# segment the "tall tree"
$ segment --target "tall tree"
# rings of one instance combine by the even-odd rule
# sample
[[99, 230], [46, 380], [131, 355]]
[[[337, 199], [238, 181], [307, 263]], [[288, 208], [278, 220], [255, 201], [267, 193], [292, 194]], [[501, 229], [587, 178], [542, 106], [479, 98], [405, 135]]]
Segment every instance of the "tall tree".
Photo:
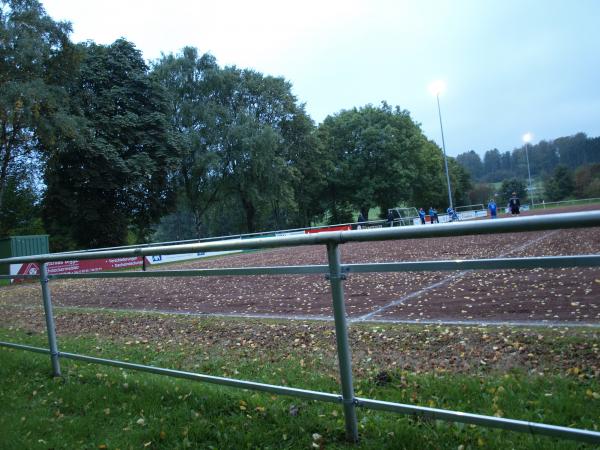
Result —
[[[530, 163], [530, 168], [532, 176], [538, 176], [547, 173], [551, 173], [559, 162], [557, 149], [553, 142], [554, 141], [545, 141], [543, 140], [536, 144], [528, 146], [528, 151]], [[526, 172], [522, 175], [525, 176]]]
[[460, 154], [456, 157], [456, 161], [467, 170], [474, 179], [478, 179], [482, 176], [483, 172], [483, 163], [479, 155], [473, 150], [469, 150], [471, 151]]
[[168, 95], [169, 110], [168, 115], [170, 122], [181, 138], [182, 148], [181, 164], [174, 181], [178, 187], [180, 205], [185, 210], [176, 212], [176, 217], [185, 217], [185, 211], [191, 214], [194, 220], [195, 236], [201, 236], [204, 230], [204, 217], [211, 207], [219, 201], [223, 188], [223, 180], [226, 174], [227, 164], [224, 148], [223, 123], [223, 112], [225, 108], [220, 95], [223, 80], [221, 70], [212, 56], [207, 54], [200, 56], [195, 48], [185, 47], [179, 55], [166, 55], [154, 66], [152, 75], [165, 89]]
[[526, 187], [525, 183], [522, 179], [516, 178], [506, 179], [502, 181], [501, 190], [500, 194], [503, 196], [507, 203], [513, 192], [522, 200], [526, 197]]
[[487, 181], [491, 181], [494, 182], [502, 180], [502, 175], [501, 171], [502, 167], [501, 155], [498, 149], [493, 149], [487, 151], [484, 156], [483, 164], [484, 166], [484, 170], [487, 176]]
[[575, 189], [574, 190], [575, 195], [579, 198], [596, 198], [600, 197], [600, 163], [581, 166], [575, 171], [574, 176]]
[[554, 145], [556, 146], [559, 157], [560, 163], [570, 168], [574, 168], [581, 165], [597, 162], [600, 162], [600, 148], [596, 147], [596, 155], [591, 152], [591, 148], [589, 140], [585, 133], [578, 133], [575, 135], [566, 137], [562, 137], [554, 140]]
[[251, 232], [261, 228], [279, 228], [287, 223], [286, 217], [296, 214], [297, 206], [293, 189], [295, 185], [294, 181], [300, 174], [294, 165], [298, 156], [303, 154], [306, 149], [306, 135], [311, 132], [310, 126], [298, 129], [291, 125], [296, 121], [302, 120], [306, 115], [302, 106], [297, 105], [296, 99], [291, 92], [291, 85], [282, 78], [266, 76], [251, 70], [241, 70], [234, 67], [224, 68], [224, 73], [227, 83], [223, 92], [229, 101], [227, 113], [228, 114], [225, 150], [229, 164], [229, 171], [227, 179], [227, 192], [238, 199], [246, 230]]
[[78, 76], [69, 88], [73, 113], [79, 116], [79, 136], [50, 157], [46, 173], [47, 190], [44, 205], [44, 217], [48, 230], [79, 246], [95, 247], [124, 244], [131, 226], [138, 241], [143, 241], [150, 231], [151, 226], [165, 210], [171, 201], [169, 178], [178, 160], [178, 143], [171, 132], [166, 116], [166, 103], [161, 88], [148, 77], [148, 69], [139, 52], [130, 42], [121, 39], [106, 47], [90, 43], [81, 46], [85, 54]]
[[17, 165], [18, 161], [27, 161], [32, 152], [39, 151], [41, 143], [51, 147], [57, 146], [57, 134], [59, 129], [69, 129], [72, 125], [63, 108], [66, 100], [65, 92], [62, 86], [74, 74], [78, 59], [77, 52], [69, 40], [70, 24], [62, 22], [56, 22], [51, 19], [37, 0], [0, 0], [0, 212], [9, 178], [15, 179], [10, 169], [18, 169]]
[[[445, 166], [442, 152], [438, 146], [432, 141], [428, 141], [417, 154], [417, 176], [412, 182], [412, 196], [410, 200], [411, 205], [428, 208], [432, 206], [439, 208], [443, 205], [448, 205], [447, 179], [445, 173]], [[453, 198], [456, 199], [457, 185], [452, 163], [452, 158], [448, 158], [450, 179], [453, 192]], [[389, 206], [398, 206], [394, 204]], [[382, 212], [386, 212], [385, 208]]]
[[468, 194], [472, 188], [471, 178], [468, 172], [459, 164], [458, 164], [454, 158], [449, 158], [448, 161], [450, 176], [452, 183], [451, 187], [453, 192], [453, 197], [455, 206], [470, 204]]
[[551, 201], [561, 200], [573, 195], [575, 188], [575, 183], [572, 171], [564, 164], [559, 164], [555, 169], [551, 177], [546, 178], [544, 185], [544, 190], [547, 197]]
[[306, 183], [310, 178], [318, 188], [323, 171], [312, 170], [319, 150], [312, 135], [314, 125], [291, 92], [291, 85], [282, 78], [265, 76], [258, 72], [230, 67], [220, 69], [211, 55], [200, 56], [195, 48], [185, 48], [181, 54], [164, 56], [154, 69], [154, 75], [170, 93], [171, 120], [183, 138], [184, 146], [183, 162], [179, 173], [180, 197], [194, 215], [198, 236], [217, 228], [216, 233], [250, 231], [272, 227], [280, 228], [292, 224], [306, 224], [315, 213], [312, 200], [319, 197]]
[[401, 203], [426, 200], [434, 202], [432, 198], [423, 199], [423, 193], [429, 190], [421, 190], [420, 183], [430, 183], [443, 173], [443, 161], [440, 150], [425, 138], [417, 124], [413, 122], [408, 111], [394, 108], [384, 102], [378, 107], [370, 105], [357, 109], [342, 111], [336, 115], [327, 117], [319, 129], [319, 137], [323, 145], [332, 152], [334, 165], [328, 177], [329, 181], [328, 197], [330, 210], [336, 214], [347, 210], [347, 205], [351, 205], [362, 212], [364, 217], [371, 207], [378, 206], [383, 210]]
[[[468, 193], [469, 203], [472, 204], [482, 204], [487, 205], [488, 201], [495, 198], [496, 193], [492, 185], [487, 183], [475, 183], [472, 188]], [[504, 201], [504, 198], [501, 200]]]

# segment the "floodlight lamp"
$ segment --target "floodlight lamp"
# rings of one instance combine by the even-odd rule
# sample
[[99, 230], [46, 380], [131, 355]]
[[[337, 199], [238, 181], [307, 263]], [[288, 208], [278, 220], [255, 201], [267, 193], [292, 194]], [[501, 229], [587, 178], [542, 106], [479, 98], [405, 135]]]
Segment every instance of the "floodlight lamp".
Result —
[[446, 85], [445, 81], [441, 80], [436, 80], [429, 85], [429, 89], [431, 93], [435, 96], [437, 96], [443, 93], [446, 89]]
[[528, 132], [522, 136], [522, 139], [525, 144], [529, 143], [533, 140], [533, 136], [532, 133]]

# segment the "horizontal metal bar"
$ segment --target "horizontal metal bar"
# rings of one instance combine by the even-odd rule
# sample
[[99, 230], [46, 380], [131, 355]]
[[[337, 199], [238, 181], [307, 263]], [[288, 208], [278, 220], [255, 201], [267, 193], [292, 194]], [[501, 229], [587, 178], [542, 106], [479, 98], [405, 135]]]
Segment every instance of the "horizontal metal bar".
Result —
[[355, 264], [346, 264], [342, 266], [343, 270], [349, 273], [380, 272], [434, 271], [470, 270], [511, 269], [552, 268], [575, 267], [595, 267], [600, 266], [600, 255], [577, 255], [572, 256], [531, 257], [466, 260], [432, 261], [385, 263]]
[[[549, 268], [576, 267], [595, 267], [600, 266], [600, 255], [575, 255], [569, 256], [506, 258], [467, 260], [446, 260], [411, 262], [374, 263], [358, 264], [342, 264], [342, 272], [347, 273], [433, 271], [474, 270], [508, 269]], [[329, 272], [327, 265], [306, 265], [304, 266], [262, 267], [207, 269], [171, 270], [159, 270], [127, 272], [123, 271], [112, 272], [96, 272], [76, 274], [60, 274], [50, 275], [49, 279], [134, 278], [166, 277], [223, 276], [252, 275], [320, 274]]]
[[307, 390], [274, 385], [234, 379], [207, 375], [150, 366], [82, 355], [64, 352], [59, 352], [59, 357], [82, 361], [90, 363], [106, 365], [134, 370], [196, 381], [247, 389], [255, 390], [277, 394], [335, 403], [341, 403], [342, 399], [340, 395], [325, 393], [317, 391]]
[[[502, 418], [405, 404], [368, 399], [357, 397], [355, 401], [356, 406], [370, 409], [417, 416], [432, 419], [471, 424], [503, 429], [520, 432], [564, 438], [593, 443], [600, 443], [600, 433], [592, 431], [533, 422]], [[59, 351], [58, 357], [91, 363], [111, 366], [196, 381], [266, 392], [334, 403], [343, 403], [340, 395], [274, 385], [206, 375], [100, 358]], [[0, 342], [0, 346], [48, 354], [48, 349], [19, 344]]]
[[[275, 394], [291, 396], [334, 403], [342, 403], [342, 399], [341, 395], [281, 386], [214, 376], [144, 365], [77, 354], [66, 352], [58, 352], [58, 357], [91, 363], [118, 367], [133, 370], [202, 382], [240, 388], [267, 392]], [[47, 349], [5, 342], [0, 342], [0, 346], [48, 354], [49, 350]]]
[[600, 443], [600, 432], [545, 424], [540, 423], [473, 414], [448, 410], [367, 399], [356, 398], [357, 406], [370, 409], [412, 415], [432, 419], [471, 424], [533, 434], [551, 436], [587, 442], [594, 443]]
[[0, 341], [0, 347], [3, 346], [5, 347], [17, 349], [29, 351], [37, 353], [47, 354], [51, 354], [49, 349], [30, 346], [29, 345], [19, 344], [7, 342]]
[[329, 268], [325, 265], [307, 265], [304, 266], [264, 267], [232, 268], [214, 269], [169, 270], [156, 270], [127, 272], [123, 271], [111, 272], [95, 272], [75, 274], [57, 274], [48, 276], [51, 279], [88, 278], [137, 278], [160, 277], [183, 277], [206, 276], [223, 276], [246, 275], [275, 275], [298, 274], [314, 274], [327, 273]]
[[63, 254], [50, 254], [0, 259], [0, 264], [59, 261], [155, 255], [162, 255], [231, 250], [260, 249], [309, 245], [320, 245], [332, 243], [358, 242], [472, 235], [499, 233], [508, 233], [567, 228], [580, 228], [600, 226], [600, 211], [554, 214], [501, 219], [451, 223], [428, 226], [417, 226], [382, 228], [351, 231], [322, 232], [322, 233], [223, 241], [145, 248]]

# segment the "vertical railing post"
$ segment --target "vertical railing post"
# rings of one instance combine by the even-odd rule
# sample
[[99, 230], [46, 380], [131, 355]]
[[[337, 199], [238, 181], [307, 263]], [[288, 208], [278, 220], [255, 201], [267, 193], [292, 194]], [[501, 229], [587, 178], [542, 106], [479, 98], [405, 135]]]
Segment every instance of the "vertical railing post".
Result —
[[358, 431], [352, 375], [352, 367], [344, 300], [342, 281], [344, 277], [341, 270], [340, 254], [338, 244], [327, 244], [329, 268], [329, 276], [332, 292], [337, 346], [342, 392], [343, 405], [345, 418], [347, 440], [358, 441]]
[[45, 316], [52, 367], [53, 372], [53, 376], [57, 377], [61, 376], [57, 342], [56, 336], [54, 319], [52, 307], [50, 290], [47, 267], [47, 263], [39, 263], [40, 271], [40, 278]]

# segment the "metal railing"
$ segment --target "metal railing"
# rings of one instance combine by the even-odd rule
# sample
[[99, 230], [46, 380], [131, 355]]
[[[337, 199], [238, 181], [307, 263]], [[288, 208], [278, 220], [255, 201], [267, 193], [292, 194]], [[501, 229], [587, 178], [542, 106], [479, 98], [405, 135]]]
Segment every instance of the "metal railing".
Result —
[[[276, 235], [297, 234], [313, 231], [326, 230], [330, 228], [347, 227], [351, 229], [366, 228], [378, 228], [385, 227], [390, 225], [387, 219], [376, 219], [362, 222], [349, 222], [334, 224], [329, 224], [307, 227], [302, 227], [279, 230], [271, 230], [248, 233], [234, 234], [179, 240], [167, 241], [120, 246], [89, 249], [72, 250], [56, 253], [54, 254], [61, 254], [70, 255], [76, 253], [86, 253], [102, 251], [143, 248], [151, 248], [178, 245], [187, 244], [196, 244], [217, 241], [246, 239], [266, 237], [272, 237]], [[407, 217], [393, 219], [392, 226], [403, 226], [412, 225], [413, 219], [418, 219], [418, 216], [405, 216]]]
[[[457, 422], [596, 443], [600, 443], [600, 432], [588, 430], [412, 405], [356, 397], [354, 392], [347, 320], [345, 309], [343, 282], [350, 273], [367, 272], [464, 270], [471, 269], [574, 267], [600, 267], [600, 255], [586, 255], [542, 257], [507, 258], [472, 260], [350, 264], [342, 264], [339, 246], [348, 242], [358, 242], [472, 235], [600, 226], [600, 211], [534, 216], [511, 219], [442, 224], [435, 227], [404, 227], [322, 233], [230, 241], [213, 242], [146, 248], [120, 249], [106, 251], [52, 254], [0, 259], [0, 264], [21, 263], [39, 263], [40, 275], [18, 275], [23, 278], [40, 278], [48, 338], [48, 349], [1, 341], [0, 346], [50, 355], [53, 376], [61, 376], [60, 358], [70, 359], [204, 382], [341, 404], [344, 411], [347, 438], [352, 441], [358, 440], [356, 407], [420, 416], [433, 419]], [[331, 286], [341, 387], [341, 394], [335, 394], [175, 370], [60, 351], [56, 337], [49, 281], [53, 279], [78, 278], [120, 278], [243, 275], [258, 275], [262, 274], [278, 275], [285, 274], [324, 274], [329, 280]], [[54, 261], [152, 255], [159, 251], [162, 255], [205, 251], [254, 249], [301, 246], [303, 245], [325, 245], [327, 249], [328, 265], [318, 265], [182, 270], [160, 270], [148, 272], [100, 272], [96, 273], [48, 275], [46, 263]], [[5, 275], [0, 278], [13, 278], [18, 276]]]

